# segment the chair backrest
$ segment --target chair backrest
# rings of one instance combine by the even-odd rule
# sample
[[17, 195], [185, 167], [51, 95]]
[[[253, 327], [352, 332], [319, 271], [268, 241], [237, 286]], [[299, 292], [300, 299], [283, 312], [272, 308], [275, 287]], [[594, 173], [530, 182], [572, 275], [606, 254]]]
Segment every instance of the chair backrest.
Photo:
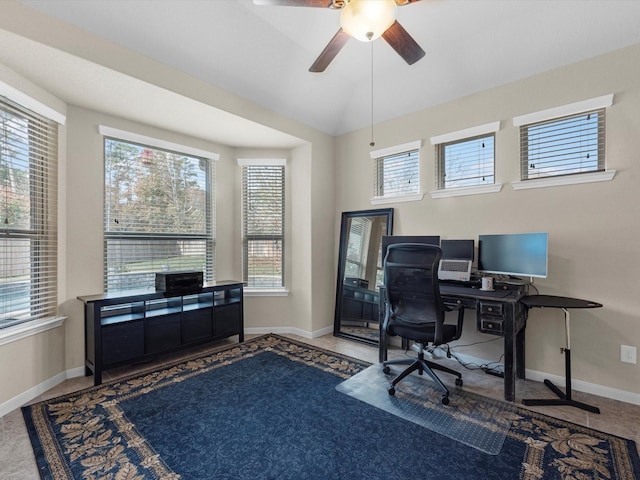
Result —
[[405, 324], [443, 323], [446, 309], [441, 299], [438, 281], [438, 267], [442, 254], [440, 247], [435, 245], [408, 243], [390, 244], [383, 263], [386, 292], [386, 299], [391, 314]]

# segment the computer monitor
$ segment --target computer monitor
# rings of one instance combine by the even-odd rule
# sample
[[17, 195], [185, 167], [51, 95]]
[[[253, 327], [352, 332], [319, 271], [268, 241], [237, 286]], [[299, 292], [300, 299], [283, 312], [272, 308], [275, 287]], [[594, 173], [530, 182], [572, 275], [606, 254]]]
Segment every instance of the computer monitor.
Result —
[[474, 239], [466, 240], [459, 240], [441, 239], [440, 246], [442, 250], [442, 259], [467, 260], [474, 261]]
[[514, 234], [479, 235], [478, 254], [478, 270], [484, 273], [489, 273], [518, 276], [546, 278], [548, 263], [548, 233], [518, 233]]
[[389, 236], [382, 236], [382, 251], [381, 260], [384, 260], [388, 249], [388, 246], [392, 244], [403, 243], [410, 243], [429, 244], [436, 245], [440, 246], [440, 236], [433, 236], [435, 235], [427, 236], [400, 236], [393, 235]]

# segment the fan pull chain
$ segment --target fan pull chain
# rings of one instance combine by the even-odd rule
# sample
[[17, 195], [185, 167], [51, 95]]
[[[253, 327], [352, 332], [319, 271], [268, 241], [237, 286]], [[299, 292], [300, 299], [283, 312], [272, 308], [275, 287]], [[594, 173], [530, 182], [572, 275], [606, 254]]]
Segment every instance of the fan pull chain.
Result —
[[374, 121], [374, 67], [373, 42], [370, 42], [371, 48], [371, 135], [370, 146], [373, 147], [375, 146], [373, 129]]

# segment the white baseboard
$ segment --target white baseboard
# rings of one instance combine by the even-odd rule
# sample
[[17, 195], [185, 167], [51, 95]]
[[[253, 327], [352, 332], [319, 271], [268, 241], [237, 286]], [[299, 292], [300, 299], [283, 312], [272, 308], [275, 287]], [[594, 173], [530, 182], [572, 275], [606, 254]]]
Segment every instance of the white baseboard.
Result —
[[[632, 404], [640, 405], [640, 394], [610, 387], [583, 381], [571, 378], [571, 387], [572, 391], [578, 391]], [[525, 377], [529, 380], [543, 382], [546, 378], [564, 391], [565, 385], [565, 377], [546, 373], [528, 369], [525, 369]]]
[[85, 372], [84, 367], [76, 367], [62, 372], [32, 388], [12, 398], [0, 405], [0, 417], [2, 417], [8, 413], [30, 402], [37, 397], [68, 379], [77, 377], [84, 376]]
[[[583, 381], [572, 378], [571, 383], [572, 391], [578, 391], [632, 404], [640, 405], [640, 394], [610, 387]], [[528, 380], [542, 382], [546, 379], [548, 379], [563, 390], [565, 387], [565, 377], [529, 369], [525, 369], [525, 378]], [[455, 352], [456, 356], [466, 363], [471, 363], [481, 365], [491, 363], [491, 361]], [[438, 352], [438, 357], [442, 352]]]

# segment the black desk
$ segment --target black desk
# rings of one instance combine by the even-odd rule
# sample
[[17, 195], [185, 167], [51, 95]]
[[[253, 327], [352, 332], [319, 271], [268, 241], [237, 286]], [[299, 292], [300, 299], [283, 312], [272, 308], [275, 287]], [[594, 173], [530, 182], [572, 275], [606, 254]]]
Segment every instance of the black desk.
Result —
[[[485, 333], [502, 336], [504, 340], [504, 395], [506, 400], [515, 401], [515, 390], [516, 378], [524, 379], [525, 333], [527, 310], [520, 300], [527, 294], [527, 286], [517, 285], [496, 284], [496, 291], [483, 291], [478, 288], [441, 283], [440, 288], [441, 295], [445, 303], [462, 305], [466, 308], [476, 310], [477, 330]], [[379, 362], [387, 361], [387, 339], [386, 333], [380, 328]], [[380, 313], [384, 316], [384, 307], [382, 303], [384, 298], [383, 288], [381, 288], [381, 302]]]
[[544, 380], [545, 385], [555, 393], [559, 398], [553, 399], [525, 399], [521, 402], [526, 405], [536, 406], [549, 405], [565, 405], [572, 406], [595, 413], [600, 413], [600, 410], [596, 407], [572, 400], [571, 381], [570, 330], [570, 317], [568, 309], [575, 308], [595, 308], [602, 307], [602, 304], [586, 300], [559, 296], [545, 295], [533, 295], [526, 296], [520, 300], [527, 308], [559, 308], [564, 311], [565, 321], [566, 347], [561, 350], [565, 355], [565, 378], [566, 384], [564, 393], [550, 381], [547, 379]]

